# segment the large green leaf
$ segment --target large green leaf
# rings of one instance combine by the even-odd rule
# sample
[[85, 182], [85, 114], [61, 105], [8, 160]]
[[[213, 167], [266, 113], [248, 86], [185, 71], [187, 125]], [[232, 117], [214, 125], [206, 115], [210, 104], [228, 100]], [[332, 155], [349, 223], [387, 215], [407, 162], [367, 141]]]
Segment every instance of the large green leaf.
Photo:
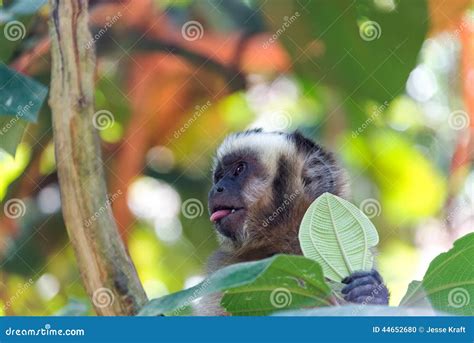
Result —
[[20, 117], [21, 119], [32, 122], [36, 122], [38, 113], [47, 94], [47, 87], [46, 87], [32, 79], [10, 68], [3, 64], [0, 64], [0, 115], [7, 115]]
[[[412, 284], [403, 300], [403, 304], [418, 305], [428, 298], [435, 309], [459, 315], [474, 315], [474, 232], [457, 240], [454, 244], [453, 248], [447, 252], [439, 255], [431, 262], [421, 284]], [[424, 290], [425, 296], [420, 288], [421, 285]]]
[[266, 268], [271, 264], [272, 260], [261, 260], [263, 261], [244, 263], [232, 265], [217, 271], [202, 282], [195, 286], [151, 301], [141, 309], [139, 315], [150, 316], [160, 315], [182, 309], [188, 306], [195, 300], [205, 295], [223, 291], [224, 289], [246, 284], [253, 281]]
[[[298, 295], [291, 293], [291, 297], [295, 297], [298, 304], [319, 305], [324, 303], [324, 296], [329, 296], [330, 290], [324, 283], [321, 271], [316, 262], [308, 260], [301, 256], [281, 255], [276, 255], [270, 258], [259, 261], [235, 264], [219, 270], [198, 285], [176, 293], [152, 300], [140, 311], [139, 315], [150, 316], [176, 312], [188, 306], [196, 299], [209, 294], [231, 290], [225, 304], [232, 310], [238, 311], [238, 306], [249, 306], [244, 303], [245, 299], [234, 302], [235, 296], [240, 287], [250, 287], [257, 294], [261, 293], [253, 286], [257, 284], [271, 294], [272, 290], [286, 287], [289, 291], [299, 291]], [[315, 291], [311, 299], [309, 290]], [[301, 287], [296, 287], [294, 283], [298, 283]], [[276, 290], [273, 296], [277, 297]], [[275, 310], [280, 309], [275, 306]], [[306, 286], [307, 290], [303, 291]], [[301, 294], [305, 294], [304, 298]], [[279, 301], [279, 298], [274, 300]]]
[[370, 250], [378, 243], [378, 234], [372, 223], [357, 207], [345, 200], [329, 193], [325, 193], [314, 201], [310, 206], [304, 216], [299, 231], [299, 239], [302, 250], [305, 256], [318, 262], [322, 267], [326, 278], [339, 282], [347, 276], [358, 270], [370, 270], [373, 265], [373, 255]]
[[17, 72], [0, 63], [0, 135], [2, 139], [0, 139], [0, 148], [14, 156], [16, 148], [20, 141], [26, 126], [26, 122], [36, 122], [38, 114], [47, 94], [47, 88], [41, 84], [28, 77]]
[[21, 141], [24, 131], [27, 125], [25, 121], [8, 116], [0, 116], [0, 149], [2, 149], [10, 155], [14, 156], [18, 145]]
[[399, 306], [412, 307], [426, 307], [430, 308], [432, 307], [423, 288], [422, 281], [414, 280], [408, 286], [406, 293], [400, 302]]
[[279, 310], [300, 308], [307, 307], [329, 306], [328, 297], [330, 289], [325, 282], [321, 267], [315, 261], [299, 256], [288, 256], [280, 255], [270, 269], [269, 267], [251, 283], [243, 286], [233, 288], [226, 291], [222, 299], [221, 304], [227, 312], [236, 315], [265, 315]]

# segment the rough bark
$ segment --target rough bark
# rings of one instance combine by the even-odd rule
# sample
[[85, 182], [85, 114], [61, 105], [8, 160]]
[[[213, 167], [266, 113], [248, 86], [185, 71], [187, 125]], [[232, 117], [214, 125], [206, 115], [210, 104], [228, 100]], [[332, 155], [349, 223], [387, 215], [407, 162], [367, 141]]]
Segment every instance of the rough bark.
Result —
[[[58, 0], [50, 0], [51, 11], [50, 24], [52, 66], [50, 98], [49, 102], [52, 110], [56, 160], [61, 192], [62, 210], [68, 233], [74, 249], [85, 288], [91, 299], [98, 315], [133, 315], [144, 305], [147, 299], [134, 267], [119, 235], [110, 207], [110, 201], [107, 197], [105, 180], [98, 136], [93, 124], [94, 108], [94, 81], [95, 55], [93, 48], [88, 49], [88, 44], [92, 39], [88, 27], [87, 0], [64, 1]], [[125, 190], [114, 190], [113, 194], [118, 193], [125, 197]]]

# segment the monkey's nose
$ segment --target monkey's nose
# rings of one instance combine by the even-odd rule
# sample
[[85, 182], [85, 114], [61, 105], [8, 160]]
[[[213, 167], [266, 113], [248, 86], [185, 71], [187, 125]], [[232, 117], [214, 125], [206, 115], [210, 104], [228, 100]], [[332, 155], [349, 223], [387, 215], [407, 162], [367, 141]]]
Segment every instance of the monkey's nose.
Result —
[[216, 191], [220, 193], [224, 191], [224, 187], [220, 186], [219, 185], [216, 189]]

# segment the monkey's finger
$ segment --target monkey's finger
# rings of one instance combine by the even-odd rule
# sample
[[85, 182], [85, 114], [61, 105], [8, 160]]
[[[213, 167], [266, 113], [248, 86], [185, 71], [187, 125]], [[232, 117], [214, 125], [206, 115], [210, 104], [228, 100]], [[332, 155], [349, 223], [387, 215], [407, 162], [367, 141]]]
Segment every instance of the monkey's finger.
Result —
[[377, 270], [373, 269], [371, 270], [371, 274], [379, 283], [383, 283], [383, 279], [379, 272]]
[[347, 284], [351, 283], [354, 280], [358, 278], [369, 276], [370, 276], [371, 272], [369, 271], [356, 271], [347, 277], [342, 280], [341, 282]]
[[340, 291], [344, 294], [345, 294], [349, 293], [351, 291], [355, 288], [364, 285], [377, 285], [380, 283], [373, 276], [369, 275], [369, 276], [362, 277], [354, 280], [351, 282]]
[[370, 284], [369, 285], [365, 285], [361, 286], [355, 288], [351, 291], [345, 296], [345, 300], [353, 302], [355, 299], [361, 296], [375, 296], [375, 292], [376, 288], [374, 285]]
[[347, 301], [356, 302], [357, 298], [363, 296], [371, 298], [378, 298], [383, 299], [383, 304], [388, 304], [389, 298], [389, 293], [387, 288], [383, 285], [373, 286], [375, 285], [364, 285], [366, 286], [361, 286], [353, 290], [343, 298]]
[[383, 283], [382, 277], [380, 275], [377, 270], [373, 269], [369, 271], [357, 271], [353, 273], [347, 277], [342, 280], [341, 282], [347, 284], [351, 283], [354, 279], [358, 279], [359, 278], [368, 276], [372, 276], [377, 279], [379, 283]]

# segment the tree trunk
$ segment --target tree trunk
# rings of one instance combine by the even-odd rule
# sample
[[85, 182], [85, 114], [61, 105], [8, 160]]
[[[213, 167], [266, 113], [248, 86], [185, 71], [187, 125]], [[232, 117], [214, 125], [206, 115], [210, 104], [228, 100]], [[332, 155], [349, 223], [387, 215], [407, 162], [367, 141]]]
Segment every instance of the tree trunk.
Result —
[[[92, 41], [88, 26], [87, 0], [76, 0], [72, 1], [50, 0], [51, 12], [50, 25], [52, 65], [50, 98], [49, 102], [52, 110], [56, 160], [60, 186], [63, 216], [75, 253], [85, 288], [91, 299], [98, 315], [134, 315], [146, 303], [147, 299], [134, 267], [119, 236], [110, 206], [112, 199], [108, 199], [107, 194], [98, 134], [94, 126], [94, 79], [95, 57], [94, 49], [89, 47], [88, 42]], [[114, 195], [125, 196], [126, 190], [114, 190]]]

